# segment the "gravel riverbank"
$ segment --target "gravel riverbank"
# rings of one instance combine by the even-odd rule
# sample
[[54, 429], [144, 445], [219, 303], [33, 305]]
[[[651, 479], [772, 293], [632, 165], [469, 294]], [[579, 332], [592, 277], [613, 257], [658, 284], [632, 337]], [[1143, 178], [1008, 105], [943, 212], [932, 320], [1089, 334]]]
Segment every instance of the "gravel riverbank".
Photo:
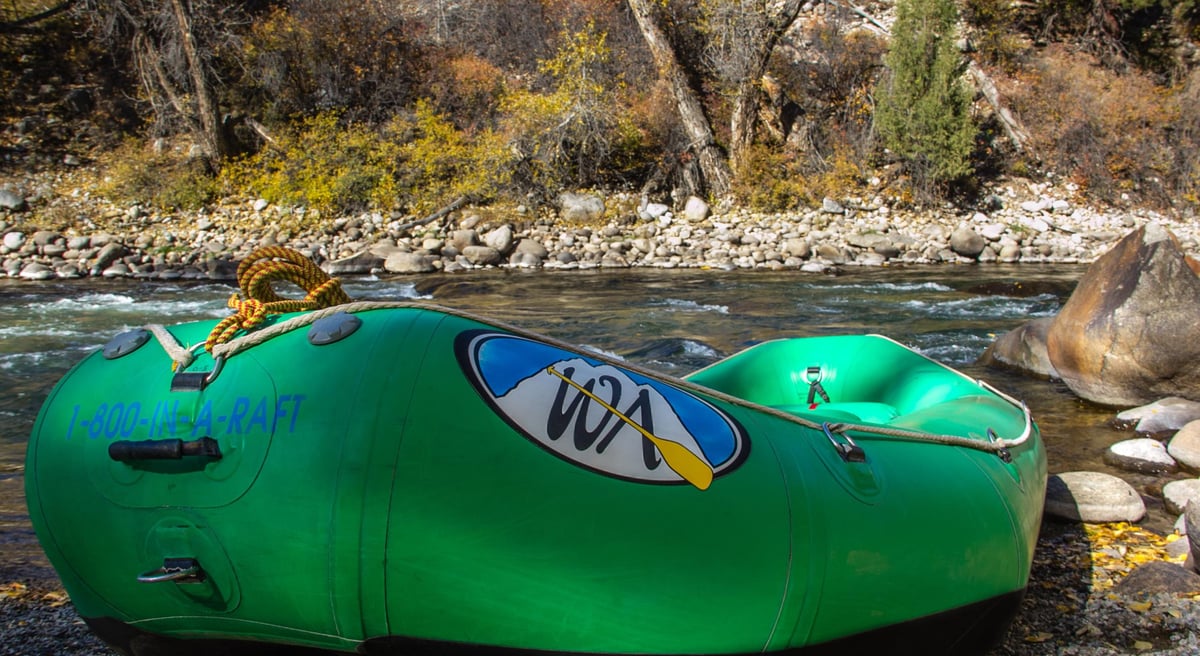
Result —
[[91, 192], [84, 175], [57, 174], [0, 183], [11, 201], [0, 206], [0, 268], [6, 276], [37, 280], [98, 276], [163, 279], [229, 277], [232, 265], [260, 246], [287, 245], [313, 258], [334, 274], [453, 272], [485, 267], [561, 268], [698, 267], [717, 269], [791, 269], [825, 273], [841, 267], [952, 263], [1076, 263], [1093, 261], [1130, 230], [1153, 221], [1176, 234], [1186, 252], [1200, 252], [1200, 231], [1194, 223], [1143, 209], [1094, 209], [1080, 202], [1075, 187], [1021, 182], [999, 188], [974, 209], [945, 209], [919, 212], [888, 207], [880, 198], [829, 200], [818, 208], [771, 215], [713, 208], [695, 197], [677, 207], [641, 202], [631, 194], [563, 194], [554, 208], [460, 209], [424, 218], [375, 212], [329, 218], [310, 208], [275, 206], [262, 199], [229, 200], [196, 212], [162, 212], [137, 205], [117, 206]]

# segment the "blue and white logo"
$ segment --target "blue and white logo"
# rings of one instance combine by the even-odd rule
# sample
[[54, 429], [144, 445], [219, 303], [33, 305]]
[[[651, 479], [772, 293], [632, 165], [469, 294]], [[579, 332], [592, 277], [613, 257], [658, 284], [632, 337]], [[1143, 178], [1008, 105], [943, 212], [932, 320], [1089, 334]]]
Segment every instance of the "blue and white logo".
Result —
[[665, 484], [689, 483], [705, 490], [715, 477], [735, 469], [748, 455], [749, 443], [744, 430], [733, 418], [709, 402], [680, 389], [596, 360], [523, 337], [491, 331], [473, 331], [460, 334], [455, 345], [460, 365], [482, 397], [506, 422], [538, 445], [565, 460], [603, 474], [627, 480]]

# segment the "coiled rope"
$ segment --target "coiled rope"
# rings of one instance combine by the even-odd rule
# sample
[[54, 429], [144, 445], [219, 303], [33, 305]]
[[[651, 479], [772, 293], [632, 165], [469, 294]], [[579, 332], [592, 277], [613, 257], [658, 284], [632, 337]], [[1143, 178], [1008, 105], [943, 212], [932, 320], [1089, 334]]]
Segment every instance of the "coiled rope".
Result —
[[[221, 320], [210, 333], [205, 342], [205, 349], [211, 353], [216, 346], [230, 341], [240, 331], [251, 331], [264, 322], [269, 315], [285, 313], [317, 310], [350, 302], [338, 279], [330, 277], [311, 260], [293, 249], [275, 246], [257, 249], [239, 264], [237, 278], [241, 296], [235, 292], [228, 301], [228, 306], [235, 310], [234, 314]], [[278, 295], [272, 286], [277, 281], [291, 282], [308, 292], [303, 299], [290, 299]]]

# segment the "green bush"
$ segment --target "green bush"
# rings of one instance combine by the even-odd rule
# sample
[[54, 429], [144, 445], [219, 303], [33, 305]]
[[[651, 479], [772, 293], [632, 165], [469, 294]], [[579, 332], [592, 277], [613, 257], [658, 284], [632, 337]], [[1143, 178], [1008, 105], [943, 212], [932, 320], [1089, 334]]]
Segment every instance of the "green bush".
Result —
[[976, 131], [971, 115], [971, 96], [962, 80], [964, 62], [955, 45], [955, 28], [957, 13], [952, 0], [899, 0], [891, 45], [885, 59], [888, 75], [877, 91], [876, 125], [886, 147], [903, 160], [920, 195], [928, 197], [939, 195], [947, 184], [962, 180], [973, 173], [970, 159]]

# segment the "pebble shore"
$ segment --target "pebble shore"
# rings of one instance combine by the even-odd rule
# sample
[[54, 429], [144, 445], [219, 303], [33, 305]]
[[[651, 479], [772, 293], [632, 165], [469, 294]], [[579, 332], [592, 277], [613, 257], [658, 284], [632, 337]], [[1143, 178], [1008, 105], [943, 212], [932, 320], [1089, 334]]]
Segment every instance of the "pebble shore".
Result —
[[487, 267], [574, 269], [635, 267], [737, 269], [791, 269], [822, 274], [841, 267], [959, 263], [1085, 263], [1094, 260], [1128, 232], [1152, 220], [1174, 232], [1187, 253], [1200, 251], [1200, 229], [1193, 223], [1143, 209], [1095, 209], [1071, 200], [1078, 192], [1070, 185], [1015, 183], [985, 197], [981, 209], [917, 211], [890, 208], [881, 198], [825, 200], [822, 207], [772, 215], [714, 208], [694, 197], [677, 207], [641, 202], [633, 195], [563, 194], [557, 207], [537, 212], [520, 206], [506, 211], [464, 208], [429, 222], [396, 213], [366, 212], [351, 216], [326, 217], [312, 208], [275, 206], [262, 199], [228, 200], [208, 209], [185, 213], [150, 210], [139, 205], [117, 206], [81, 187], [26, 183], [6, 183], [6, 202], [0, 202], [0, 268], [7, 277], [34, 280], [68, 279], [91, 276], [162, 279], [231, 277], [231, 266], [259, 246], [286, 245], [312, 258], [333, 274], [456, 272]]

